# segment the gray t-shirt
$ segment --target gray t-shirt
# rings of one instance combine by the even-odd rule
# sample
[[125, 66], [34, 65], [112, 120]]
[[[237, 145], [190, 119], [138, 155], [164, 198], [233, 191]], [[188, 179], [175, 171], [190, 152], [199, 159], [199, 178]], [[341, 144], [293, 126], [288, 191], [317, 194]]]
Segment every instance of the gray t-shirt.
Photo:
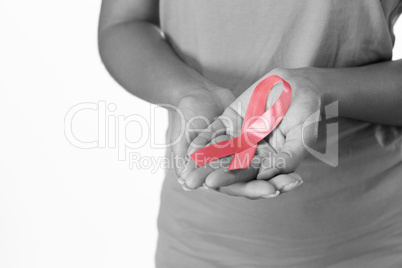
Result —
[[[156, 258], [157, 267], [239, 267], [243, 268], [266, 267], [348, 267], [402, 267], [402, 129], [395, 127], [378, 125], [344, 118], [337, 120], [339, 127], [339, 164], [334, 168], [310, 155], [297, 170], [306, 182], [301, 187], [276, 199], [252, 201], [199, 190], [185, 193], [178, 184], [173, 170], [167, 170], [162, 192], [158, 224], [159, 230], [158, 248]], [[359, 66], [391, 59], [394, 40], [392, 27], [402, 10], [402, 2], [397, 0], [178, 0], [160, 0], [161, 27], [168, 41], [182, 60], [218, 85], [232, 89], [237, 96], [262, 76], [276, 67], [293, 68], [312, 66], [326, 68]], [[319, 138], [317, 147], [325, 150], [326, 136]]]

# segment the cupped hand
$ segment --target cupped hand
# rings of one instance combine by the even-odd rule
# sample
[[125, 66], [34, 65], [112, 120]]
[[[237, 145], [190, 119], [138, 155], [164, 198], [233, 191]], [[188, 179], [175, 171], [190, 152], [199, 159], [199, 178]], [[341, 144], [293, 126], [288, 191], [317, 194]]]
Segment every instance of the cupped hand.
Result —
[[182, 184], [184, 189], [187, 190], [181, 177], [184, 170], [189, 159], [187, 155], [188, 148], [193, 139], [203, 130], [216, 118], [220, 115], [229, 104], [234, 101], [235, 97], [231, 91], [224, 88], [217, 87], [212, 89], [202, 89], [190, 92], [181, 99], [177, 107], [173, 107], [173, 121], [171, 127], [170, 144], [172, 149], [176, 174], [180, 183]]
[[[188, 155], [207, 145], [230, 139], [240, 135], [244, 116], [248, 106], [250, 98], [256, 85], [267, 76], [277, 74], [289, 83], [292, 89], [292, 98], [290, 106], [282, 121], [267, 137], [258, 144], [256, 153], [250, 166], [245, 169], [227, 171], [227, 169], [233, 156], [223, 158], [210, 163], [202, 167], [198, 167], [191, 159], [182, 175], [184, 185], [191, 190], [203, 186], [208, 189], [214, 189], [222, 193], [254, 199], [276, 197], [281, 193], [290, 191], [298, 186], [303, 182], [300, 176], [294, 172], [304, 159], [307, 153], [306, 146], [311, 147], [316, 141], [318, 130], [318, 119], [320, 107], [320, 94], [314, 83], [299, 70], [290, 70], [276, 69], [269, 73], [254, 84], [225, 109], [224, 113], [194, 139], [189, 147]], [[266, 110], [276, 101], [282, 90], [282, 83], [278, 83], [272, 90], [267, 102]]]

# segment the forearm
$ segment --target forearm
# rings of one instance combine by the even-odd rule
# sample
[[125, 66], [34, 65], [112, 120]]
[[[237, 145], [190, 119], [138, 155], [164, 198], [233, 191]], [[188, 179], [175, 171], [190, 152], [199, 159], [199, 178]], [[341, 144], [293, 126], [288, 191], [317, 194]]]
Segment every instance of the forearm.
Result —
[[176, 105], [183, 96], [205, 90], [213, 89], [214, 85], [205, 78], [182, 62], [167, 43], [162, 37], [158, 29], [153, 24], [143, 21], [132, 21], [118, 24], [99, 29], [99, 48], [102, 59], [106, 67], [112, 76], [127, 90], [138, 97], [153, 103], [160, 103]]
[[346, 117], [374, 123], [402, 126], [402, 110], [401, 106], [402, 100], [402, 60], [397, 61], [389, 61], [360, 67], [344, 68], [307, 68], [305, 75], [309, 76], [317, 86], [323, 97], [323, 105], [327, 104], [333, 101], [339, 100], [339, 116]]

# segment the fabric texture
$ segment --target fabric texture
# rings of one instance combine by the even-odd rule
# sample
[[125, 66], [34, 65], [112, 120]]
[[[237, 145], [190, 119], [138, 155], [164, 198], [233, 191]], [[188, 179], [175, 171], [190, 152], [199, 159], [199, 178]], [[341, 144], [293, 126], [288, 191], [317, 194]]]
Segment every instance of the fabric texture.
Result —
[[[155, 266], [167, 268], [193, 267], [197, 268], [216, 267], [246, 268], [265, 267], [307, 268], [322, 267], [344, 268], [375, 267], [392, 268], [402, 266], [402, 128], [373, 124], [349, 119], [339, 118], [336, 122], [339, 128], [339, 163], [335, 168], [310, 155], [297, 170], [306, 183], [290, 193], [274, 199], [253, 201], [200, 190], [184, 192], [178, 183], [173, 169], [167, 170], [161, 196], [161, 203], [158, 223], [159, 235]], [[394, 40], [392, 27], [402, 10], [401, 0], [249, 0], [160, 0], [161, 27], [169, 43], [184, 62], [218, 85], [231, 89], [237, 95], [275, 67], [292, 68], [311, 66], [326, 68], [359, 66], [391, 59]], [[319, 137], [317, 149], [324, 153], [327, 139], [324, 135]], [[326, 133], [327, 124], [320, 124], [320, 133]]]

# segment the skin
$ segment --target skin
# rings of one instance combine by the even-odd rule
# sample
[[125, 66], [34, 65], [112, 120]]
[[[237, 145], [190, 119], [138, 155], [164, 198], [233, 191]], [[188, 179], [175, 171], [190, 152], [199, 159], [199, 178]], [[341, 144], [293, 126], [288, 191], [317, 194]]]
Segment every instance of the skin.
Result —
[[[325, 68], [276, 69], [269, 72], [279, 75], [291, 84], [293, 92], [292, 102], [287, 117], [274, 132], [261, 145], [257, 153], [254, 162], [272, 157], [284, 157], [287, 167], [278, 170], [258, 167], [232, 172], [225, 172], [223, 168], [198, 168], [190, 162], [185, 165], [179, 165], [176, 171], [184, 189], [188, 190], [200, 187], [205, 183], [221, 193], [254, 199], [278, 196], [278, 192], [286, 192], [300, 185], [301, 177], [293, 172], [301, 162], [307, 153], [301, 144], [300, 125], [311, 114], [322, 106], [337, 100], [339, 101], [339, 116], [375, 123], [402, 126], [402, 110], [399, 105], [402, 100], [402, 60], [377, 63], [365, 66], [349, 68]], [[207, 128], [214, 118], [223, 115], [235, 119], [241, 119], [244, 115], [237, 113], [233, 107], [239, 103], [247, 107], [247, 97], [252, 93], [253, 85], [240, 96], [234, 96], [231, 90], [217, 86], [181, 61], [161, 35], [157, 27], [159, 20], [158, 16], [159, 8], [157, 0], [103, 0], [99, 28], [99, 51], [104, 64], [113, 77], [127, 90], [136, 96], [152, 103], [170, 104], [178, 107], [183, 113], [186, 123], [194, 116], [201, 116], [207, 120], [190, 121], [185, 131], [189, 139], [183, 138], [171, 148], [180, 159], [185, 159], [189, 152], [197, 145], [213, 142], [212, 137], [203, 140], [196, 138], [202, 129]], [[220, 126], [222, 130], [221, 138], [230, 138], [241, 130], [241, 125], [227, 127], [222, 122]], [[180, 136], [181, 117], [174, 116], [172, 140]], [[305, 133], [304, 138], [307, 143], [315, 142], [316, 132]], [[232, 107], [227, 109], [232, 102]]]
[[[99, 51], [105, 66], [113, 77], [128, 91], [138, 97], [155, 104], [169, 104], [179, 108], [182, 112], [186, 121], [194, 116], [202, 116], [211, 122], [214, 117], [220, 116], [225, 109], [236, 98], [229, 89], [218, 87], [182, 62], [163, 38], [155, 25], [159, 24], [158, 11], [159, 13], [158, 1], [152, 0], [103, 0], [99, 25]], [[178, 158], [184, 158], [191, 139], [195, 137], [197, 133], [193, 133], [189, 139], [182, 139], [171, 148]], [[173, 126], [172, 141], [176, 141], [180, 137], [181, 119], [178, 115], [173, 118]], [[203, 129], [208, 126], [208, 122], [198, 120], [190, 124], [188, 128]], [[179, 164], [176, 171], [179, 175], [183, 160], [178, 162]], [[190, 129], [186, 129], [186, 135]]]
[[[249, 105], [249, 101], [256, 85], [267, 76], [275, 74], [280, 76], [289, 82], [292, 88], [292, 101], [284, 119], [263, 142], [260, 142], [255, 158], [260, 158], [268, 160], [267, 163], [281, 163], [281, 165], [251, 165], [247, 169], [227, 171], [227, 167], [211, 164], [200, 168], [191, 160], [184, 175], [185, 185], [192, 190], [203, 185], [229, 195], [242, 196], [252, 199], [276, 197], [280, 193], [288, 192], [302, 184], [300, 176], [294, 172], [297, 167], [307, 154], [304, 144], [310, 147], [315, 143], [318, 131], [318, 124], [304, 130], [304, 137], [302, 141], [303, 124], [310, 116], [320, 109], [321, 100], [317, 90], [300, 77], [289, 77], [285, 70], [276, 69], [265, 76], [251, 86], [241, 95], [224, 111], [223, 115], [213, 122], [210, 127], [206, 129], [194, 139], [188, 150], [188, 155], [209, 144], [220, 141], [219, 137], [224, 136], [230, 138], [237, 137], [240, 133], [246, 109]], [[272, 90], [267, 102], [266, 111], [273, 104], [282, 91], [282, 84], [277, 84]], [[254, 186], [264, 187], [264, 192], [260, 187], [259, 195], [255, 195]], [[213, 140], [216, 132], [221, 134]], [[243, 108], [238, 110], [239, 104]], [[230, 122], [242, 122], [240, 124]]]

